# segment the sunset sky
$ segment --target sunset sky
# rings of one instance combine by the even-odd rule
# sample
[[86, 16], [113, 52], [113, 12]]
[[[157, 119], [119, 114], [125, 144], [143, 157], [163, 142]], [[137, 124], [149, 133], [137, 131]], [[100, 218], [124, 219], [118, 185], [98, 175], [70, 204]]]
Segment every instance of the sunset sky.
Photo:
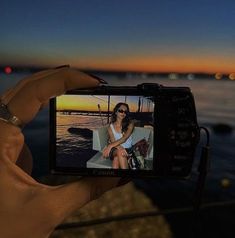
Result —
[[0, 24], [1, 30], [0, 59], [0, 65], [28, 65], [52, 67], [57, 65], [66, 64], [83, 69], [88, 69], [163, 72], [206, 72], [213, 73], [217, 72], [230, 73], [235, 72], [235, 0], [199, 0], [195, 1], [183, 0], [73, 0], [2, 0], [0, 6]]
[[[91, 96], [93, 95], [62, 95], [64, 96], [57, 97], [57, 110], [71, 110], [92, 111], [98, 111], [98, 103], [101, 111], [104, 112], [108, 111], [108, 96], [97, 95]], [[139, 96], [111, 96], [110, 99], [110, 111], [112, 111], [116, 104], [120, 102], [124, 102], [128, 104], [131, 112], [136, 112], [138, 108], [138, 106]], [[141, 101], [143, 105], [141, 111], [145, 112], [146, 111], [153, 111], [153, 103], [149, 107], [148, 104], [149, 100], [143, 97], [141, 97]]]

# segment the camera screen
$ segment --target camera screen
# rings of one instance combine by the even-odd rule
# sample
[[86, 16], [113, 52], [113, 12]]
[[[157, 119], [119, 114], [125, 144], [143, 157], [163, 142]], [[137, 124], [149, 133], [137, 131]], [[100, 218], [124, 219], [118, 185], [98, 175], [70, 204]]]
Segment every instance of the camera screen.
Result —
[[134, 95], [74, 95], [66, 94], [56, 98], [56, 167], [63, 168], [90, 169], [112, 169], [145, 170], [153, 170], [153, 151], [154, 129], [154, 100], [153, 96]]

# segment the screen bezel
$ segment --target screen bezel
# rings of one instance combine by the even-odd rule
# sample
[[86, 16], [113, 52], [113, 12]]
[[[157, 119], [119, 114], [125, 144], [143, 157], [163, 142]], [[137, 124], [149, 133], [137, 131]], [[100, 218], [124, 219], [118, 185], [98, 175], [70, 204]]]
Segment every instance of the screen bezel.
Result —
[[157, 158], [156, 147], [157, 149], [156, 142], [157, 140], [155, 130], [156, 132], [156, 117], [157, 113], [156, 100], [156, 96], [150, 91], [145, 91], [144, 93], [135, 87], [104, 87], [106, 88], [99, 87], [101, 88], [75, 90], [69, 91], [64, 94], [67, 95], [101, 95], [120, 96], [124, 95], [131, 96], [153, 96], [155, 105], [153, 115], [154, 113], [153, 138], [153, 170], [133, 170], [129, 169], [125, 170], [121, 169], [91, 168], [65, 167], [61, 167], [57, 165], [56, 160], [56, 124], [57, 126], [56, 119], [56, 98], [50, 99], [50, 170], [52, 174], [64, 174], [68, 175], [89, 176], [120, 176], [143, 177], [156, 177]]

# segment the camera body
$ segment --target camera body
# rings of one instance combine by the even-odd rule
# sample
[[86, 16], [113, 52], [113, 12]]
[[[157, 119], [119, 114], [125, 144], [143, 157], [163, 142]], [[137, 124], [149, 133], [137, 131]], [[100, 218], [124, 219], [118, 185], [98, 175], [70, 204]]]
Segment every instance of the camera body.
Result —
[[[158, 84], [150, 83], [146, 83], [135, 86], [124, 87], [106, 86], [101, 86], [97, 88], [68, 91], [61, 99], [56, 98], [51, 100], [50, 111], [50, 135], [51, 141], [50, 146], [51, 158], [50, 165], [52, 173], [61, 174], [73, 174], [83, 176], [112, 176], [149, 177], [169, 177], [184, 178], [189, 176], [191, 171], [196, 147], [200, 138], [199, 127], [197, 121], [195, 103], [190, 88], [186, 87], [166, 87]], [[135, 150], [132, 160], [128, 160], [128, 168], [124, 169], [120, 168], [113, 168], [112, 161], [108, 158], [103, 158], [102, 152], [110, 142], [107, 129], [113, 121], [114, 107], [118, 102], [124, 102], [130, 106], [128, 116], [135, 126], [133, 131], [132, 140]], [[133, 164], [137, 163], [136, 168]], [[98, 125], [101, 120], [102, 124]], [[145, 147], [142, 146], [144, 141]]]

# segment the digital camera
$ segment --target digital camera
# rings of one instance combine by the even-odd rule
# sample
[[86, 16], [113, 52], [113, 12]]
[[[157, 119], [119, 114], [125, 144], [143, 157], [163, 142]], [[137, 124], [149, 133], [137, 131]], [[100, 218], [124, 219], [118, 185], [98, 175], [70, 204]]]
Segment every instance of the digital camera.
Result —
[[159, 177], [157, 176], [184, 178], [189, 176], [191, 171], [196, 147], [200, 136], [193, 96], [189, 87], [167, 87], [157, 84], [145, 83], [135, 86], [121, 87], [113, 86], [102, 86], [94, 88], [70, 91], [63, 95], [51, 100], [50, 105], [50, 146], [51, 158], [50, 165], [52, 173], [61, 174], [73, 174], [81, 176], [117, 176], [144, 177]]

